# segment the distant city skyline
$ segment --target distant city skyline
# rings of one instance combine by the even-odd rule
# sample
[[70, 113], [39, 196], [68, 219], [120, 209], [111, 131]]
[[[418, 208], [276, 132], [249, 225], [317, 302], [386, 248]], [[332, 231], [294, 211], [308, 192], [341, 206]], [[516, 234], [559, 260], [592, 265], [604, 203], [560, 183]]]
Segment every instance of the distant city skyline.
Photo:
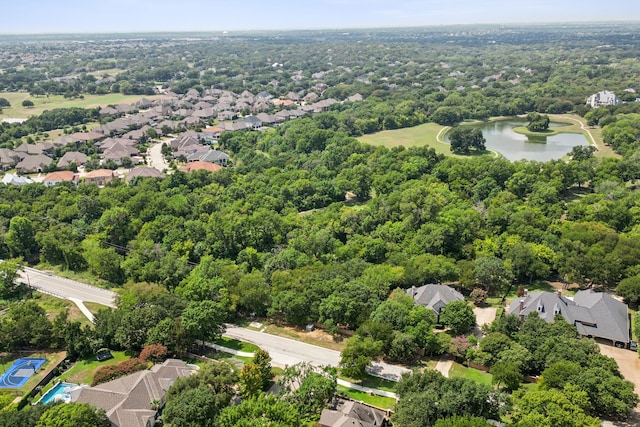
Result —
[[84, 0], [33, 0], [13, 1], [9, 0], [3, 5], [0, 17], [0, 34], [87, 33], [193, 31], [227, 31], [333, 29], [481, 24], [542, 23], [605, 21], [640, 21], [640, 2], [616, 0], [606, 2], [591, 0], [538, 0], [534, 2], [522, 2], [511, 0], [458, 0], [454, 2], [423, 0], [247, 0], [241, 2], [194, 0], [111, 0], [107, 2]]

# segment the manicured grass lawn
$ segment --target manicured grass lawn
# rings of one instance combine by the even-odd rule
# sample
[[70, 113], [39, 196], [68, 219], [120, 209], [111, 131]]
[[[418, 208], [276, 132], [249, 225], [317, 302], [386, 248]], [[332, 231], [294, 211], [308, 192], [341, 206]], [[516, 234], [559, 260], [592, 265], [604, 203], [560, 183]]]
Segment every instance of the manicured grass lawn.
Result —
[[378, 132], [373, 134], [365, 135], [359, 138], [361, 142], [377, 146], [382, 145], [388, 148], [400, 146], [410, 147], [415, 146], [427, 146], [434, 149], [438, 154], [452, 155], [448, 144], [442, 142], [438, 142], [437, 135], [444, 127], [434, 123], [426, 123], [414, 127], [392, 130]]
[[382, 390], [386, 391], [395, 392], [396, 382], [389, 380], [373, 376], [367, 374], [361, 381], [356, 380], [342, 376], [338, 377], [349, 382], [363, 386]]
[[77, 361], [71, 369], [61, 375], [60, 380], [78, 384], [91, 384], [95, 372], [99, 367], [116, 364], [131, 358], [123, 352], [111, 351], [113, 358], [102, 362], [97, 361], [95, 355], [82, 360]]
[[370, 405], [385, 409], [389, 409], [393, 408], [396, 403], [395, 399], [389, 397], [385, 397], [376, 395], [370, 395], [364, 392], [358, 391], [341, 386], [337, 385], [337, 393], [344, 396], [352, 399], [356, 401], [360, 401]]
[[235, 350], [245, 352], [252, 353], [259, 349], [257, 345], [250, 343], [245, 342], [229, 338], [223, 337], [216, 340], [215, 343], [219, 345]]
[[[67, 108], [78, 107], [85, 108], [104, 107], [108, 105], [123, 103], [132, 104], [143, 97], [151, 100], [160, 97], [157, 95], [150, 96], [132, 95], [112, 94], [100, 95], [84, 95], [84, 99], [66, 99], [61, 95], [31, 97], [27, 92], [0, 92], [0, 96], [8, 100], [12, 106], [8, 108], [4, 108], [0, 118], [7, 117], [26, 118], [40, 114], [45, 110], [51, 110], [57, 108]], [[29, 108], [22, 107], [21, 102], [27, 99], [31, 100], [36, 106]]]
[[492, 375], [473, 368], [468, 368], [462, 365], [457, 363], [453, 363], [451, 370], [449, 372], [449, 377], [453, 378], [460, 377], [468, 379], [484, 384], [491, 385]]

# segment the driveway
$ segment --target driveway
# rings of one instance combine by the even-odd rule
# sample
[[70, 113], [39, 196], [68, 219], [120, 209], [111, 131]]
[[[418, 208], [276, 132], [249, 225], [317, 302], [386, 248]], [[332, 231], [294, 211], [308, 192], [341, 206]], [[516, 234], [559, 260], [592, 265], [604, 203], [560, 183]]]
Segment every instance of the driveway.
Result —
[[488, 324], [494, 321], [497, 313], [497, 308], [493, 307], [484, 307], [486, 308], [475, 307], [473, 310], [474, 314], [476, 317], [476, 326], [474, 329], [473, 334], [478, 338], [482, 337], [482, 333], [481, 328], [483, 325]]
[[620, 371], [624, 378], [631, 382], [635, 385], [635, 392], [640, 395], [640, 359], [637, 352], [618, 348], [603, 344], [598, 344], [602, 354], [612, 358], [617, 361]]

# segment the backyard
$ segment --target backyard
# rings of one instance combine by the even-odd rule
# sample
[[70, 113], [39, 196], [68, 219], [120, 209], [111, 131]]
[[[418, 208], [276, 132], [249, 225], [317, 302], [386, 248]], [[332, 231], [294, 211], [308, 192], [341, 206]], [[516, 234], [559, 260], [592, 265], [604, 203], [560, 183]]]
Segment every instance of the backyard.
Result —
[[114, 358], [101, 362], [98, 361], [94, 355], [81, 360], [79, 360], [66, 372], [59, 377], [63, 381], [79, 384], [91, 384], [95, 371], [100, 367], [117, 364], [118, 363], [130, 359], [124, 352], [110, 351]]

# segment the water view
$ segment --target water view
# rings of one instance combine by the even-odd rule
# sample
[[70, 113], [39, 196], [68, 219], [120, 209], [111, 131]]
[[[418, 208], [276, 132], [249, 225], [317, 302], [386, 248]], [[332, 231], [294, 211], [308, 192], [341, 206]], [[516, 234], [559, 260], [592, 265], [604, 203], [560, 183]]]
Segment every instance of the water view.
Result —
[[[588, 140], [583, 134], [563, 133], [551, 136], [528, 136], [514, 132], [513, 128], [526, 125], [527, 121], [512, 119], [489, 122], [473, 126], [481, 128], [486, 141], [486, 148], [498, 152], [510, 161], [524, 160], [547, 161], [561, 158], [570, 152], [574, 146], [588, 145]], [[551, 128], [565, 126], [563, 123], [551, 123]]]

